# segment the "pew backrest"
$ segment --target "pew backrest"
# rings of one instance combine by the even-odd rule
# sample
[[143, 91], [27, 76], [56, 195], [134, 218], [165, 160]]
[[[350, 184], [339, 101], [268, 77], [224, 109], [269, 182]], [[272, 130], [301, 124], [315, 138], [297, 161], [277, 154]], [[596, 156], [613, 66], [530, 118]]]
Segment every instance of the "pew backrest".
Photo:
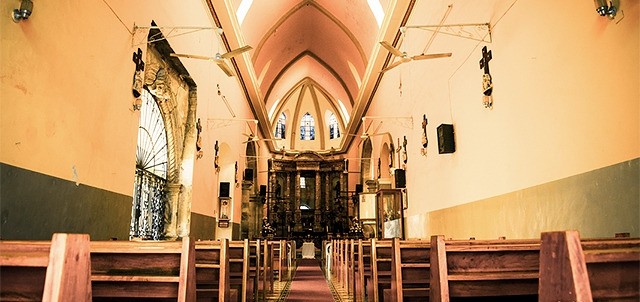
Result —
[[173, 298], [179, 301], [195, 301], [195, 262], [194, 241], [187, 237], [181, 241], [163, 242], [155, 242], [145, 241], [141, 242], [125, 241], [91, 241], [91, 275], [93, 296], [100, 298]]
[[451, 297], [473, 297], [506, 296], [516, 297], [521, 296], [536, 297], [538, 290], [540, 240], [444, 240], [444, 236], [431, 236], [431, 266], [430, 291], [431, 301], [449, 301]]
[[391, 301], [428, 301], [429, 297], [430, 259], [430, 245], [429, 241], [413, 240], [401, 240], [395, 237], [392, 242], [392, 259], [391, 266], [392, 270], [391, 279]]
[[561, 232], [545, 232], [541, 234], [542, 244], [541, 249], [539, 291], [540, 301], [593, 301], [611, 300], [622, 301], [640, 301], [640, 238], [625, 238], [591, 239], [581, 240], [577, 231], [563, 231]]
[[356, 254], [357, 259], [356, 264], [355, 293], [355, 300], [360, 302], [361, 301], [365, 301], [367, 294], [367, 290], [366, 285], [369, 280], [371, 280], [371, 241], [364, 241], [360, 238], [355, 249], [357, 251]]
[[92, 294], [90, 276], [89, 243], [89, 235], [83, 234], [69, 234], [57, 233], [52, 236], [52, 241], [0, 241], [0, 301], [7, 301], [18, 300], [45, 301], [92, 301]]
[[197, 300], [218, 298], [218, 301], [231, 301], [230, 272], [229, 239], [222, 239], [211, 241], [198, 241], [195, 247], [196, 290], [195, 288]]
[[391, 240], [381, 240], [371, 239], [371, 259], [372, 289], [372, 301], [376, 302], [384, 300], [383, 296], [385, 289], [390, 289], [391, 285], [391, 256], [392, 258]]

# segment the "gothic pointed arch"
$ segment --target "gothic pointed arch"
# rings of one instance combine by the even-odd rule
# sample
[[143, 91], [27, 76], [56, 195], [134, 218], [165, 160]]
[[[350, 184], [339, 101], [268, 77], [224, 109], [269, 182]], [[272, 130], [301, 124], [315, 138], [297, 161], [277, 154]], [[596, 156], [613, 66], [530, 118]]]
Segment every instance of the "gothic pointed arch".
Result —
[[360, 162], [360, 166], [361, 176], [360, 183], [364, 185], [366, 181], [372, 179], [371, 167], [372, 153], [373, 149], [371, 140], [367, 137], [363, 142], [363, 144]]
[[[136, 167], [137, 174], [158, 176], [158, 173], [147, 173], [162, 167], [163, 173], [163, 184], [159, 186], [160, 180], [146, 180], [137, 177], [132, 204], [132, 219], [129, 237], [141, 239], [172, 239], [189, 236], [191, 216], [191, 195], [192, 185], [191, 180], [196, 153], [196, 115], [197, 97], [196, 84], [179, 60], [170, 56], [173, 51], [165, 38], [147, 46], [143, 85], [148, 111], [154, 113], [150, 115], [141, 111], [137, 156], [140, 160]], [[162, 34], [157, 28], [149, 31], [149, 37], [163, 38]], [[146, 133], [152, 133], [152, 142], [145, 142]], [[147, 164], [145, 158], [152, 157], [151, 164]], [[151, 227], [139, 227], [150, 222]], [[145, 198], [151, 206], [145, 207]], [[158, 25], [152, 22], [153, 27]]]

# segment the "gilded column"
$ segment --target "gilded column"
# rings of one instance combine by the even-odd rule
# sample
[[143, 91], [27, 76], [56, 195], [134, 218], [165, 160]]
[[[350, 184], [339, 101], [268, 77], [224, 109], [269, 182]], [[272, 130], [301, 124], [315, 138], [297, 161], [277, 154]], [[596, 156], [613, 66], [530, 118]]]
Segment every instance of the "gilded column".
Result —
[[286, 201], [286, 217], [287, 231], [289, 232], [290, 223], [291, 223], [293, 219], [293, 215], [292, 208], [294, 204], [295, 203], [291, 201], [291, 173], [287, 171], [286, 176], [286, 184], [284, 190], [284, 197]]
[[333, 200], [331, 194], [331, 180], [330, 175], [332, 175], [328, 172], [324, 174], [325, 182], [325, 211], [329, 212], [330, 208], [330, 204], [331, 204]]
[[277, 179], [277, 173], [273, 172], [270, 176], [269, 183], [270, 189], [268, 190], [267, 199], [267, 204], [269, 219], [270, 223], [274, 224], [273, 223], [277, 214], [272, 210], [274, 210], [274, 206], [277, 201], [275, 194], [276, 183]]
[[321, 224], [321, 175], [319, 171], [316, 171], [315, 178], [315, 203], [314, 217], [315, 215], [314, 222], [314, 231], [318, 232], [322, 232], [323, 228]]
[[296, 171], [295, 190], [295, 201], [294, 205], [295, 209], [295, 214], [294, 218], [295, 222], [294, 231], [302, 231], [301, 217], [300, 202], [301, 195], [300, 188], [300, 171]]

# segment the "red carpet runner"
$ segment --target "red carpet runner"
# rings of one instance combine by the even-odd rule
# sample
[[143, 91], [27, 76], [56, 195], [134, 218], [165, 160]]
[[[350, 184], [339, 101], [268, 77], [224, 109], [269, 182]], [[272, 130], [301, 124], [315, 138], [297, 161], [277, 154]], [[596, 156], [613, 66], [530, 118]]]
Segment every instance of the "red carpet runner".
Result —
[[286, 301], [324, 301], [322, 302], [334, 301], [332, 294], [321, 270], [318, 260], [314, 259], [298, 259], [298, 266], [287, 297]]

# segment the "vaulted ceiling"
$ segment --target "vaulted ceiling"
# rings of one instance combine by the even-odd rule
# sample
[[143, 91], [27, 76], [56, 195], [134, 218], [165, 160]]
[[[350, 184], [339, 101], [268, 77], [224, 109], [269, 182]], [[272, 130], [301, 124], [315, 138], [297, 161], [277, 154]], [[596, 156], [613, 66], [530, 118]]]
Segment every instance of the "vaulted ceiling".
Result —
[[[351, 133], [355, 132], [382, 75], [378, 72], [391, 60], [388, 51], [381, 47], [378, 41], [397, 41], [399, 34], [398, 28], [404, 24], [414, 4], [412, 0], [375, 0], [363, 1], [307, 0], [252, 1], [248, 0], [205, 0], [217, 26], [223, 28], [222, 40], [228, 51], [247, 45], [253, 46], [252, 50], [232, 59], [235, 71], [258, 121], [262, 137], [273, 138], [276, 119], [283, 110], [290, 107], [291, 124], [289, 136], [295, 137], [296, 118], [305, 114], [295, 111], [304, 110], [301, 93], [292, 93], [301, 87], [306, 87], [307, 91], [319, 91], [309, 98], [317, 110], [311, 113], [321, 122], [326, 120], [325, 112], [335, 113], [344, 132]], [[352, 137], [344, 134], [338, 143], [318, 143], [313, 146], [302, 148], [322, 151], [331, 148], [345, 152]], [[288, 139], [286, 144], [280, 145], [276, 142], [268, 147], [273, 151], [283, 146], [290, 149], [300, 149], [302, 145]], [[377, 7], [382, 15], [373, 15]], [[303, 105], [292, 106], [289, 102]]]

